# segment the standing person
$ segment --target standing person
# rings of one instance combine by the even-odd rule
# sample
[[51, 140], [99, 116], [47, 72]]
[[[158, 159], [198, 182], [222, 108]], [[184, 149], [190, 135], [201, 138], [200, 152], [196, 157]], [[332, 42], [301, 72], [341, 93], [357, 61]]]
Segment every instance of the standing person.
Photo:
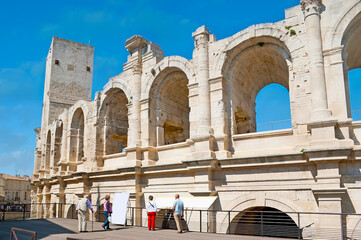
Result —
[[182, 226], [181, 217], [183, 217], [184, 213], [184, 205], [182, 201], [178, 198], [180, 197], [179, 194], [176, 194], [175, 196], [175, 200], [173, 204], [173, 208], [174, 216], [176, 222], [177, 230], [178, 230], [177, 233], [182, 233]]
[[87, 224], [87, 209], [89, 208], [93, 214], [93, 209], [88, 195], [85, 195], [76, 205], [76, 209], [78, 212], [78, 228], [79, 232], [87, 232], [86, 228]]
[[109, 227], [110, 223], [108, 217], [111, 216], [112, 212], [112, 206], [109, 200], [110, 198], [110, 196], [108, 195], [105, 196], [104, 208], [104, 212], [106, 219], [106, 220], [102, 226], [104, 230], [105, 229], [109, 230], [111, 228]]
[[151, 194], [148, 199], [148, 201], [146, 205], [146, 209], [148, 217], [148, 226], [149, 230], [151, 230], [155, 231], [155, 218], [157, 214], [157, 208], [156, 203], [157, 202], [153, 201], [153, 197]]

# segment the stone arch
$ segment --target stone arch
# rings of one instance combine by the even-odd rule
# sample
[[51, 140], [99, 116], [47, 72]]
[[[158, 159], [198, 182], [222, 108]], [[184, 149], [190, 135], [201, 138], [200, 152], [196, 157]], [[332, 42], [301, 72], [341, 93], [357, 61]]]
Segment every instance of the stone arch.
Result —
[[340, 84], [344, 85], [345, 97], [345, 102], [346, 108], [345, 112], [348, 118], [352, 118], [351, 99], [349, 79], [349, 71], [354, 69], [361, 68], [361, 60], [359, 57], [361, 53], [361, 47], [359, 43], [359, 39], [361, 38], [361, 2], [357, 1], [348, 6], [337, 21], [333, 28], [328, 32], [326, 34], [327, 38], [325, 38], [325, 46], [334, 51], [339, 55], [342, 60], [342, 68], [338, 70], [340, 75], [340, 81], [343, 80]]
[[93, 113], [92, 104], [89, 102], [82, 100], [78, 101], [77, 101], [74, 105], [69, 108], [68, 114], [69, 118], [67, 119], [70, 119], [69, 123], [69, 127], [71, 127], [72, 120], [74, 119], [74, 115], [78, 109], [81, 109], [84, 115], [84, 121], [87, 122], [88, 120], [88, 116]]
[[236, 134], [247, 133], [256, 131], [256, 123], [255, 100], [257, 95], [261, 89], [270, 84], [275, 83], [282, 85], [289, 90], [289, 80], [293, 77], [292, 68], [292, 59], [290, 51], [284, 43], [277, 38], [266, 36], [262, 36], [245, 40], [227, 51], [227, 58], [222, 67], [221, 73], [225, 78], [227, 89], [227, 94], [228, 124], [230, 134]]
[[190, 111], [189, 104], [189, 91], [188, 87], [189, 81], [188, 77], [182, 69], [175, 67], [167, 67], [160, 71], [156, 76], [149, 91], [150, 113], [150, 145], [154, 146], [158, 146], [182, 142], [184, 142], [190, 137], [189, 120], [189, 115]]
[[103, 98], [100, 107], [98, 117], [99, 136], [97, 139], [97, 155], [106, 155], [118, 153], [122, 152], [127, 146], [128, 132], [129, 125], [128, 120], [128, 97], [126, 93], [122, 90], [118, 84], [118, 87], [111, 88], [107, 88], [103, 95]]
[[265, 23], [267, 24], [260, 24], [251, 26], [248, 28], [239, 32], [225, 40], [227, 42], [221, 50], [220, 48], [220, 53], [216, 58], [212, 66], [210, 73], [210, 78], [216, 78], [224, 75], [224, 68], [227, 62], [229, 62], [232, 57], [230, 54], [230, 51], [243, 43], [249, 41], [250, 45], [255, 45], [260, 42], [262, 42], [262, 38], [275, 39], [279, 43], [281, 43], [282, 47], [287, 50], [290, 59], [293, 59], [292, 55], [298, 50], [305, 47], [304, 45], [297, 36], [290, 36], [285, 30], [284, 25]]
[[128, 84], [125, 80], [121, 79], [111, 79], [111, 81], [105, 85], [103, 90], [102, 93], [102, 101], [101, 99], [102, 103], [106, 97], [108, 93], [111, 89], [120, 89], [126, 96], [129, 102], [130, 98], [131, 100], [132, 94], [131, 90], [128, 86]]
[[141, 95], [141, 99], [148, 99], [150, 96], [151, 98], [150, 91], [154, 84], [154, 81], [168, 68], [175, 68], [179, 69], [185, 74], [189, 81], [189, 85], [196, 82], [196, 75], [193, 64], [188, 60], [182, 57], [178, 56], [168, 56], [170, 57], [166, 57], [156, 65], [154, 67], [151, 71], [151, 73], [148, 73], [148, 77], [146, 77], [144, 90]]
[[77, 219], [76, 206], [75, 204], [68, 204], [66, 205], [65, 206], [65, 215], [64, 213], [65, 218], [72, 219]]
[[299, 238], [302, 239], [302, 230], [292, 218], [287, 214], [277, 209], [269, 207], [253, 207], [237, 214], [233, 219], [229, 227], [228, 231], [232, 234], [275, 237]]
[[[245, 197], [241, 196], [236, 198], [228, 203], [223, 208], [231, 211], [231, 221], [240, 213], [244, 212], [255, 207], [268, 207], [276, 209], [282, 212], [287, 214], [295, 223], [298, 223], [297, 214], [288, 214], [294, 212], [307, 212], [299, 206], [295, 204], [292, 200], [282, 197], [278, 196], [277, 199], [268, 197], [262, 198], [258, 195], [252, 194], [254, 196]], [[228, 226], [228, 215], [224, 214], [219, 220], [220, 224], [217, 232], [227, 232]], [[310, 225], [314, 222], [311, 217], [306, 215], [300, 219], [300, 226], [297, 227], [302, 227]]]
[[69, 162], [72, 164], [68, 167], [70, 171], [75, 171], [76, 169], [76, 164], [81, 163], [84, 156], [84, 139], [85, 119], [85, 115], [82, 109], [83, 108], [77, 108], [74, 112], [71, 119], [70, 128], [70, 141]]
[[358, 16], [361, 11], [361, 2], [357, 0], [357, 2], [352, 3], [352, 5], [343, 12], [345, 13], [341, 14], [341, 16], [336, 22], [336, 23], [331, 30], [326, 33], [325, 36], [324, 48], [327, 49], [335, 48], [341, 46], [344, 35], [351, 22]]

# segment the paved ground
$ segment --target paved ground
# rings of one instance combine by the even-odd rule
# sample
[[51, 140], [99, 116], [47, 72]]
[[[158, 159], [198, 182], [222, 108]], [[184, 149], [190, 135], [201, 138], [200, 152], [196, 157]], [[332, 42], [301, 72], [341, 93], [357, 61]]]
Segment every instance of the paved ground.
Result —
[[[150, 231], [146, 228], [136, 227], [111, 226], [112, 230], [107, 231], [103, 230], [100, 223], [94, 221], [93, 232], [91, 232], [92, 228], [91, 223], [88, 222], [88, 233], [77, 233], [77, 220], [67, 219], [41, 219], [39, 220], [10, 221], [4, 222], [0, 222], [0, 240], [6, 240], [10, 239], [10, 229], [13, 227], [29, 230], [36, 231], [38, 235], [38, 239], [55, 240], [66, 240], [67, 237], [84, 240], [89, 239], [94, 239], [98, 240], [105, 239], [125, 239], [129, 240], [140, 239], [144, 239], [169, 240], [185, 238], [188, 240], [204, 239], [209, 240], [227, 239], [250, 240], [262, 239], [263, 240], [275, 240], [279, 238], [267, 238], [246, 236], [205, 233], [191, 232], [186, 232], [182, 234], [178, 234], [175, 230], [166, 230]], [[30, 235], [18, 234], [19, 239], [29, 239], [31, 237], [23, 238]]]

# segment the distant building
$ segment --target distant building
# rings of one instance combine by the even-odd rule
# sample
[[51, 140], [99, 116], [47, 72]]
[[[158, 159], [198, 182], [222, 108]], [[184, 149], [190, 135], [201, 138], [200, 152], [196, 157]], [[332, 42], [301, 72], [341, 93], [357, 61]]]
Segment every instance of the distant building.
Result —
[[31, 179], [30, 177], [26, 175], [22, 176], [18, 175], [14, 176], [6, 174], [0, 174], [0, 200], [3, 204], [3, 202], [8, 203], [26, 203], [30, 202], [30, 183]]

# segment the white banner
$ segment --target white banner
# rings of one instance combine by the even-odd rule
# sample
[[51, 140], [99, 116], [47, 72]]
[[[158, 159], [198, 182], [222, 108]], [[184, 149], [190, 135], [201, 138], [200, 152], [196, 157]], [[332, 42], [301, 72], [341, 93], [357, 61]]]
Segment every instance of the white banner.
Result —
[[114, 224], [118, 224], [125, 225], [126, 220], [127, 210], [129, 198], [129, 193], [115, 193], [114, 196], [112, 219], [112, 223]]

